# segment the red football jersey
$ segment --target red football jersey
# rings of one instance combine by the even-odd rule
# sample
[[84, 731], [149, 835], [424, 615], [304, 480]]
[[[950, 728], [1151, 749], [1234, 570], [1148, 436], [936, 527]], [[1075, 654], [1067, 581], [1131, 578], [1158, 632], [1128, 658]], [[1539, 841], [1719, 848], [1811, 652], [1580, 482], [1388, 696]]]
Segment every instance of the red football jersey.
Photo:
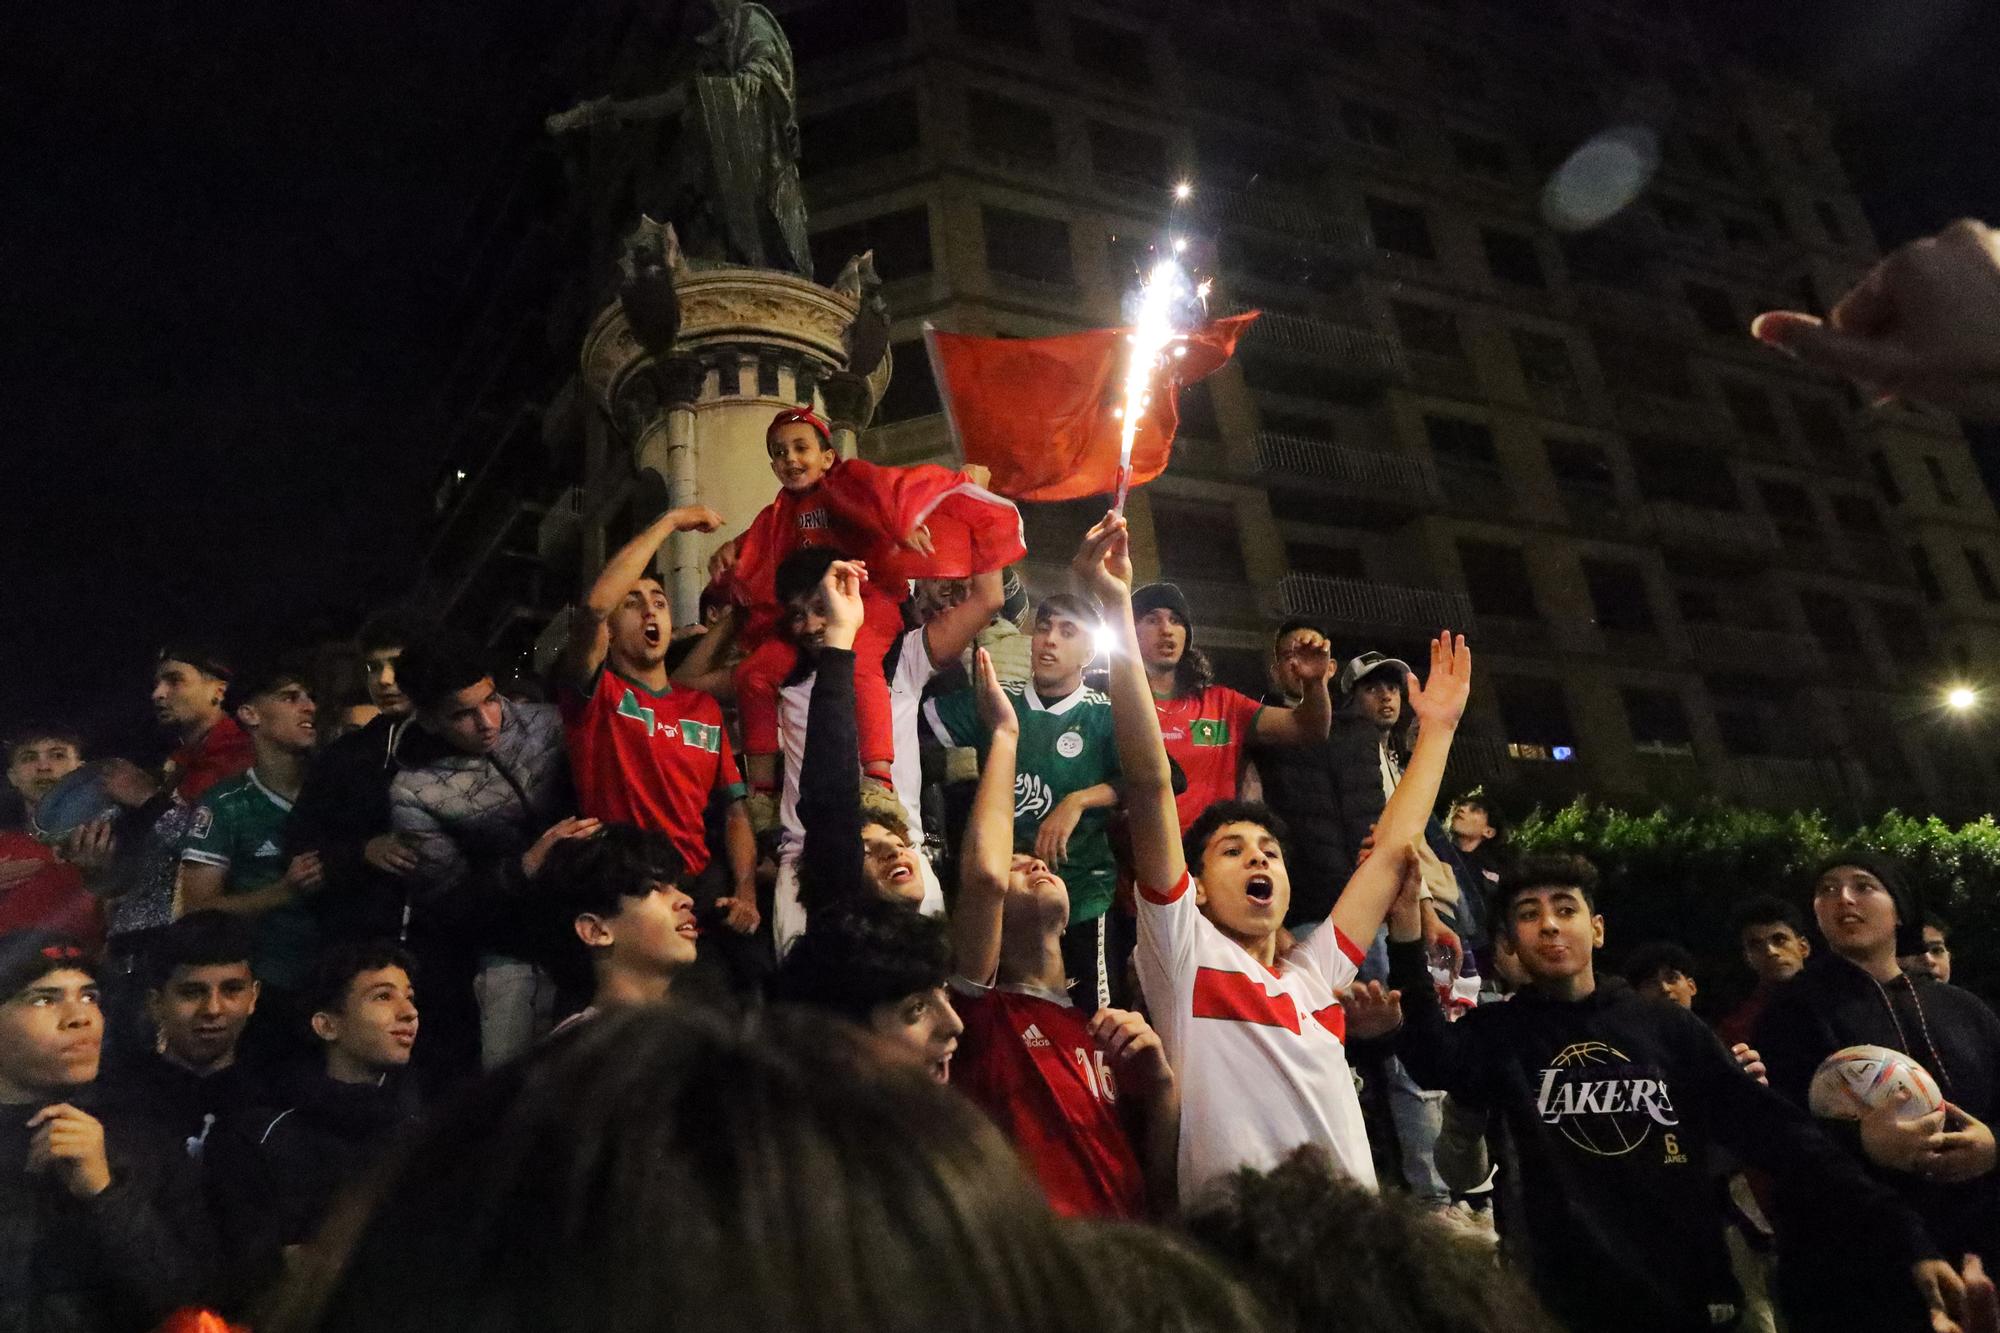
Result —
[[1175, 798], [1181, 830], [1185, 831], [1209, 804], [1237, 797], [1243, 751], [1263, 705], [1225, 686], [1210, 685], [1195, 694], [1155, 700], [1165, 750], [1186, 774], [1186, 790]]
[[224, 714], [197, 740], [174, 751], [167, 761], [166, 778], [181, 801], [192, 805], [211, 787], [226, 779], [240, 776], [252, 766], [254, 755], [249, 737], [232, 717]]
[[86, 889], [79, 869], [59, 859], [52, 848], [24, 832], [0, 830], [0, 862], [25, 861], [40, 862], [42, 868], [0, 893], [0, 933], [29, 928], [52, 930], [75, 936], [93, 951], [101, 945], [103, 934], [101, 903]]
[[1111, 1072], [1087, 1029], [1085, 1017], [1068, 1001], [1018, 989], [976, 987], [955, 978], [953, 999], [965, 1024], [951, 1082], [986, 1111], [1017, 1148], [1057, 1214], [1142, 1219], [1146, 1214], [1146, 1186], [1135, 1152], [1118, 1115]]
[[586, 816], [661, 831], [671, 836], [692, 878], [706, 868], [710, 860], [703, 816], [712, 790], [739, 798], [745, 792], [716, 700], [704, 691], [670, 685], [657, 694], [604, 666], [600, 668], [588, 699], [569, 686], [558, 692], [580, 812]]

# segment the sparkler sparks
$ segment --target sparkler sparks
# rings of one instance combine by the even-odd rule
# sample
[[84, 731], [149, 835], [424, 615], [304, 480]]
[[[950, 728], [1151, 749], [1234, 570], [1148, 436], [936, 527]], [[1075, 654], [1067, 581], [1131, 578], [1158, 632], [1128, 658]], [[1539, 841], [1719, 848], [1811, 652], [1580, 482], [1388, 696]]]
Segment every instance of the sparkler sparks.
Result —
[[[1122, 514], [1129, 485], [1132, 455], [1137, 431], [1149, 408], [1155, 375], [1181, 335], [1175, 319], [1191, 302], [1204, 304], [1211, 284], [1206, 279], [1194, 288], [1179, 261], [1169, 257], [1156, 261], [1141, 283], [1132, 330], [1128, 336], [1129, 351], [1124, 380], [1123, 403], [1117, 414], [1121, 423], [1121, 441], [1115, 513]], [[1184, 240], [1173, 247], [1177, 251], [1184, 249]]]

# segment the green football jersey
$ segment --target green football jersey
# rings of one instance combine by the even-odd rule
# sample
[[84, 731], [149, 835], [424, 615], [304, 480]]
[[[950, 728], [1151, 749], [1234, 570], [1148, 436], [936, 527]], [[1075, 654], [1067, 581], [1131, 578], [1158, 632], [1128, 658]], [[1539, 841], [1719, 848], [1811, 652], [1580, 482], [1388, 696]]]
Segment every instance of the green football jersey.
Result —
[[[1109, 698], [1085, 685], [1057, 702], [1045, 702], [1028, 683], [1005, 683], [1002, 687], [1013, 705], [1020, 725], [1015, 786], [1015, 851], [1033, 853], [1040, 824], [1061, 800], [1072, 793], [1120, 779]], [[1085, 811], [1068, 843], [1068, 860], [1055, 868], [1069, 887], [1072, 925], [1097, 919], [1110, 907], [1116, 888], [1116, 867], [1107, 830], [1109, 809]], [[983, 765], [989, 738], [978, 718], [974, 693], [968, 690], [935, 697], [925, 704], [925, 716], [940, 744], [978, 747]]]
[[[224, 895], [236, 895], [267, 887], [283, 877], [291, 859], [285, 850], [284, 830], [293, 804], [260, 782], [253, 769], [239, 778], [218, 784], [202, 797], [193, 814], [179, 851], [181, 861], [221, 867], [225, 870]], [[295, 991], [307, 985], [320, 937], [315, 919], [305, 904], [296, 902], [267, 911], [256, 919], [253, 972], [263, 984]]]

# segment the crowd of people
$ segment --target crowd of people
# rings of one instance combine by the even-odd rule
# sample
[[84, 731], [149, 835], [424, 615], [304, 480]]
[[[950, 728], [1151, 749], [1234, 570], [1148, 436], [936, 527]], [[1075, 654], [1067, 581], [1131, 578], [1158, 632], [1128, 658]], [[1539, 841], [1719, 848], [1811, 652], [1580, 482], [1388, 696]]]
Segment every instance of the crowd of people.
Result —
[[[104, 757], [60, 723], [17, 727], [5, 750], [21, 823], [0, 841], [0, 1227], [0, 1330], [580, 1328], [941, 1328], [2000, 1329], [1982, 1257], [2000, 1255], [2000, 1018], [1950, 981], [1949, 932], [1898, 867], [1860, 850], [1833, 857], [1787, 898], [1748, 900], [1733, 924], [1754, 989], [1712, 1028], [1695, 1016], [1694, 960], [1666, 941], [1629, 950], [1622, 977], [1597, 970], [1608, 927], [1586, 858], [1512, 855], [1497, 801], [1442, 788], [1475, 673], [1465, 638], [1440, 632], [1418, 665], [1370, 649], [1341, 654], [1310, 621], [1279, 625], [1261, 701], [1213, 681], [1188, 601], [1172, 584], [1135, 585], [1124, 518], [1107, 512], [1071, 558], [1072, 587], [1029, 605], [1012, 568], [1023, 553], [1018, 513], [973, 468], [882, 468], [838, 457], [825, 422], [804, 407], [778, 413], [767, 438], [779, 498], [718, 550], [700, 624], [678, 632], [654, 563], [670, 534], [729, 526], [702, 506], [670, 510], [613, 555], [575, 609], [549, 680], [509, 679], [468, 640], [390, 608], [353, 639], [368, 706], [337, 710], [313, 666], [180, 640], [158, 654], [150, 701], [177, 746], [161, 772]], [[1887, 1046], [1935, 1080], [1939, 1105], [1861, 1099], [1843, 1119], [1813, 1111], [1813, 1077], [1830, 1054]], [[1875, 306], [1868, 320], [1763, 325], [1764, 337], [1852, 359], [1901, 327]], [[1943, 242], [2000, 262], [1986, 232]]]

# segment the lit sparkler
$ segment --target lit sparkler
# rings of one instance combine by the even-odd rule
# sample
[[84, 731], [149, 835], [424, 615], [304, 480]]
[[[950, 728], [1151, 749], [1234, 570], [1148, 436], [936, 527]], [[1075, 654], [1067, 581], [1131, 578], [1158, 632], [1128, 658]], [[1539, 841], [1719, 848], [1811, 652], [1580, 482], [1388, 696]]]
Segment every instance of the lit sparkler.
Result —
[[1120, 457], [1114, 512], [1121, 516], [1129, 487], [1132, 455], [1139, 426], [1149, 408], [1156, 374], [1169, 353], [1180, 351], [1173, 344], [1183, 335], [1175, 320], [1191, 304], [1204, 304], [1211, 285], [1207, 279], [1192, 287], [1187, 273], [1176, 259], [1170, 257], [1156, 261], [1141, 283], [1133, 325], [1127, 339], [1130, 348], [1124, 380], [1123, 404], [1118, 413], [1121, 423]]

